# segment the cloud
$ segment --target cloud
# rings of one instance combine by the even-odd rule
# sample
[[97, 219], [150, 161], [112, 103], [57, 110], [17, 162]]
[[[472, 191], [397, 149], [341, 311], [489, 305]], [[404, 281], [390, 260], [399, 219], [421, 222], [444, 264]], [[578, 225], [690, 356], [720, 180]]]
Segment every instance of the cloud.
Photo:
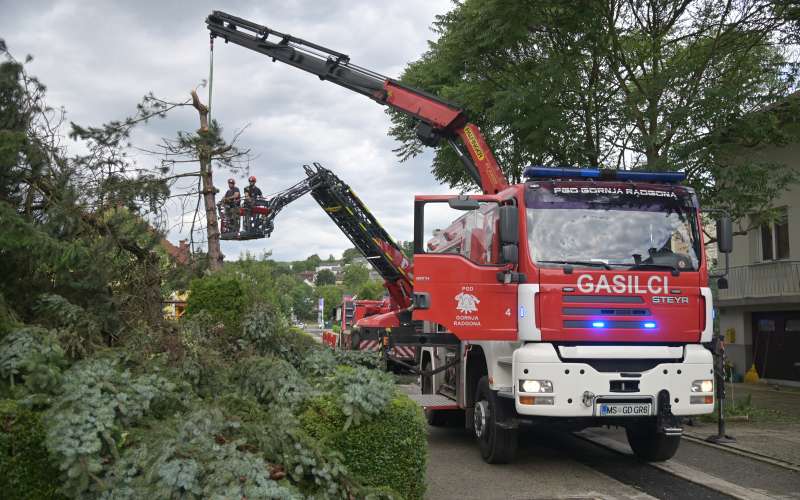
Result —
[[[238, 144], [256, 157], [249, 167], [265, 194], [290, 186], [304, 177], [301, 164], [318, 161], [348, 182], [396, 240], [412, 239], [413, 195], [446, 193], [448, 189], [438, 184], [430, 172], [430, 151], [401, 165], [391, 150], [398, 146], [386, 133], [390, 124], [384, 109], [370, 100], [248, 50], [216, 40], [215, 49], [212, 114], [224, 127], [226, 138], [249, 123]], [[151, 89], [156, 95], [177, 101], [188, 97], [188, 91], [209, 75], [208, 34], [203, 20], [219, 4], [215, 2], [99, 2], [52, 1], [4, 2], [0, 31], [17, 59], [31, 53], [35, 58], [27, 70], [47, 84], [50, 105], [66, 107], [69, 121], [95, 125], [130, 115], [141, 97]], [[349, 54], [355, 63], [390, 76], [398, 76], [403, 66], [425, 52], [434, 16], [451, 8], [450, 0], [411, 0], [404, 2], [283, 0], [263, 2], [226, 2], [225, 11]], [[286, 208], [276, 219], [276, 229], [271, 239], [223, 243], [223, 253], [234, 259], [242, 252], [272, 251], [274, 259], [299, 259], [313, 253], [338, 255], [351, 244], [309, 195]], [[196, 112], [185, 107], [164, 120], [155, 120], [134, 134], [135, 145], [152, 148], [162, 137], [174, 137], [178, 130], [193, 130], [198, 126]], [[142, 167], [156, 164], [159, 159], [137, 153], [136, 160]], [[229, 172], [215, 172], [215, 185], [222, 187]], [[168, 235], [173, 240], [187, 237], [175, 228]], [[171, 214], [173, 225], [178, 228], [181, 215]], [[205, 101], [207, 90], [199, 91]]]

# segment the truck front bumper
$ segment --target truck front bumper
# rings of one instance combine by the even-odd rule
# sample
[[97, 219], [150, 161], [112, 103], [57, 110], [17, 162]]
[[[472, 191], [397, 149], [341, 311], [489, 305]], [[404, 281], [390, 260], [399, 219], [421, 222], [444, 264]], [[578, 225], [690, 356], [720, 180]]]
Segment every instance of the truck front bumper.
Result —
[[[671, 414], [678, 416], [706, 414], [713, 412], [713, 386], [710, 392], [692, 392], [692, 386], [694, 381], [713, 380], [712, 354], [701, 345], [688, 345], [684, 347], [682, 358], [660, 362], [647, 370], [634, 372], [608, 371], [599, 371], [583, 360], [561, 359], [552, 343], [529, 343], [516, 350], [513, 355], [513, 392], [516, 410], [520, 415], [556, 417], [601, 417], [600, 404], [604, 402], [651, 402], [651, 416], [658, 413], [658, 396], [661, 391], [668, 391]], [[545, 393], [522, 392], [520, 380], [550, 381], [553, 392]], [[626, 387], [624, 393], [619, 389], [622, 384]]]

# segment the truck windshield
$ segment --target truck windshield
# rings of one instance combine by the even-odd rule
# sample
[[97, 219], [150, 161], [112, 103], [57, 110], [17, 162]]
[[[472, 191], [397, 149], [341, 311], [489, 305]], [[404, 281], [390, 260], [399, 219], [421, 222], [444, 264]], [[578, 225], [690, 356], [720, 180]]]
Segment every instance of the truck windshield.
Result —
[[527, 224], [531, 257], [537, 264], [633, 269], [657, 268], [681, 271], [697, 270], [700, 262], [700, 242], [692, 194], [684, 188], [663, 187], [648, 189], [627, 185], [604, 187], [582, 183], [552, 183], [555, 185], [533, 184], [526, 189]]

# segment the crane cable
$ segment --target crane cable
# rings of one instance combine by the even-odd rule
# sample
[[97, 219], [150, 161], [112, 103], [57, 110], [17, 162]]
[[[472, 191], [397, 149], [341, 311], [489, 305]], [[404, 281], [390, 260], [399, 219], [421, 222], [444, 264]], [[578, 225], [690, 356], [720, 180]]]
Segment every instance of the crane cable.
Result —
[[210, 35], [210, 46], [209, 65], [208, 94], [208, 98], [207, 102], [209, 125], [210, 125], [212, 99], [213, 79], [213, 73], [214, 51], [214, 42], [213, 44], [214, 37]]

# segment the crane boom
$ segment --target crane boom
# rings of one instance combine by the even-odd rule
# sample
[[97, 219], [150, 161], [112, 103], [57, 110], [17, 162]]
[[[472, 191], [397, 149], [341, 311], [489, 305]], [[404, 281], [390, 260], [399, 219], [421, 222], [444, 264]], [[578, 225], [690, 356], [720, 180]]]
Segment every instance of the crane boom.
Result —
[[[326, 80], [368, 97], [381, 104], [403, 112], [419, 120], [417, 135], [424, 144], [434, 147], [442, 138], [453, 146], [471, 178], [488, 194], [496, 193], [508, 187], [507, 181], [478, 127], [469, 122], [463, 109], [439, 97], [413, 88], [368, 69], [352, 64], [348, 55], [220, 11], [213, 11], [205, 21], [212, 37], [218, 37], [270, 57], [274, 61], [278, 61], [316, 75], [322, 80]], [[459, 139], [467, 151], [467, 155], [455, 139]]]
[[[256, 223], [251, 231], [223, 233], [221, 237], [226, 240], [236, 240], [269, 237], [274, 229], [274, 219], [283, 208], [309, 192], [325, 212], [350, 240], [382, 278], [393, 303], [393, 309], [405, 309], [411, 305], [413, 274], [411, 265], [399, 246], [391, 237], [348, 184], [317, 162], [313, 166], [303, 165], [307, 177], [292, 186], [269, 197], [251, 208], [242, 210], [242, 214], [248, 217], [254, 216]], [[224, 207], [220, 205], [220, 218], [226, 227], [230, 227]]]

